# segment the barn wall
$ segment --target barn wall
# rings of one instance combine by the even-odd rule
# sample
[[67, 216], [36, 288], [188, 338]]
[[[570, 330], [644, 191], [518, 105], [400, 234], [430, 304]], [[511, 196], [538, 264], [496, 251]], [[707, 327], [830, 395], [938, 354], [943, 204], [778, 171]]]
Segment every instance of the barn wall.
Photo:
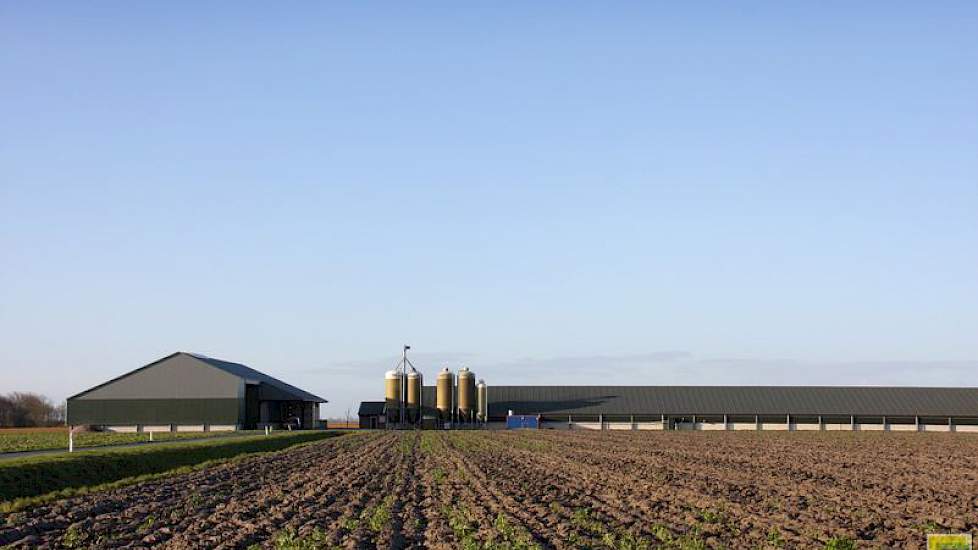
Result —
[[729, 425], [731, 430], [738, 431], [742, 431], [757, 430], [757, 422], [730, 422]]
[[[172, 430], [172, 426], [168, 424], [164, 425], [143, 425], [142, 428], [143, 432], [168, 432]], [[115, 429], [113, 426], [110, 431]]]
[[571, 429], [601, 430], [601, 423], [597, 422], [571, 422], [570, 425]]
[[950, 425], [942, 424], [923, 424], [919, 427], [921, 431], [932, 432], [947, 432], [951, 431]]
[[644, 421], [640, 422], [636, 422], [636, 430], [646, 430], [661, 431], [666, 429], [664, 423], [660, 421]]
[[605, 422], [605, 429], [612, 430], [633, 430], [633, 423], [629, 422]]
[[726, 424], [722, 422], [697, 422], [694, 427], [694, 429], [704, 431], [719, 431], [726, 430], [727, 428]]
[[821, 430], [821, 425], [817, 423], [792, 423], [792, 430], [797, 431], [817, 431]]
[[762, 422], [760, 425], [762, 431], [788, 431], [789, 427], [788, 423], [782, 422]]
[[180, 425], [176, 427], [176, 431], [181, 432], [205, 432], [205, 425]]
[[849, 423], [825, 423], [825, 431], [852, 431], [852, 425]]
[[233, 398], [226, 399], [102, 399], [68, 400], [68, 424], [73, 425], [120, 425], [153, 424], [163, 425], [176, 424], [239, 424], [239, 401]]
[[918, 431], [918, 427], [913, 424], [888, 424], [888, 431]]
[[857, 423], [856, 428], [859, 431], [884, 431], [884, 424], [866, 423]]

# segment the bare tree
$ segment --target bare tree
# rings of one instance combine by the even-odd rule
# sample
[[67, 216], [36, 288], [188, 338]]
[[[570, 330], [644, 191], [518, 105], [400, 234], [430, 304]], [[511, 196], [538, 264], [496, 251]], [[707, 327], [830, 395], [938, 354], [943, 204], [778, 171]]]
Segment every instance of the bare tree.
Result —
[[0, 395], [0, 426], [14, 426], [14, 404], [9, 398], [3, 395]]
[[54, 425], [64, 421], [64, 404], [55, 406], [48, 398], [38, 394], [27, 392], [13, 392], [4, 396], [0, 396], [0, 426], [22, 427], [45, 426]]

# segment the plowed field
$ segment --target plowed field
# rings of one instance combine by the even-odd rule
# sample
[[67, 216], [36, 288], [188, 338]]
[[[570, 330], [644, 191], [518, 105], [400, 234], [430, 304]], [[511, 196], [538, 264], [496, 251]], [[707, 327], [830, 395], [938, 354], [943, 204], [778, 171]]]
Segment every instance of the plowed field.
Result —
[[375, 548], [852, 548], [873, 547], [922, 548], [928, 531], [978, 531], [978, 438], [960, 434], [597, 433], [548, 432], [363, 432], [194, 472], [34, 507], [7, 516], [0, 525], [0, 543], [31, 547], [72, 547], [165, 546], [175, 548]]

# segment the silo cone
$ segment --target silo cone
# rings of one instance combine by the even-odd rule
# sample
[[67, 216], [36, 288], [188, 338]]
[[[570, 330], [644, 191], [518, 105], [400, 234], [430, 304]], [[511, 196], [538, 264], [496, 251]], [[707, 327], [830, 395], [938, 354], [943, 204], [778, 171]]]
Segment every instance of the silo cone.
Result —
[[407, 413], [408, 421], [412, 423], [420, 423], [421, 417], [421, 405], [422, 377], [420, 373], [412, 371], [407, 374]]
[[441, 420], [446, 421], [451, 420], [452, 399], [453, 387], [453, 374], [446, 368], [438, 374], [436, 382], [436, 406]]

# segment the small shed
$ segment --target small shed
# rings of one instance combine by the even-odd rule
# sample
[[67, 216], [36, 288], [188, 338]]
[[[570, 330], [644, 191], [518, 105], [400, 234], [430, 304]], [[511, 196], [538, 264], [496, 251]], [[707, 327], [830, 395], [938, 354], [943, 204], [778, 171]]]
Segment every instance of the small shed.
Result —
[[360, 429], [376, 429], [385, 427], [386, 423], [386, 416], [385, 411], [386, 403], [383, 401], [365, 401], [360, 404], [358, 412], [359, 422]]

